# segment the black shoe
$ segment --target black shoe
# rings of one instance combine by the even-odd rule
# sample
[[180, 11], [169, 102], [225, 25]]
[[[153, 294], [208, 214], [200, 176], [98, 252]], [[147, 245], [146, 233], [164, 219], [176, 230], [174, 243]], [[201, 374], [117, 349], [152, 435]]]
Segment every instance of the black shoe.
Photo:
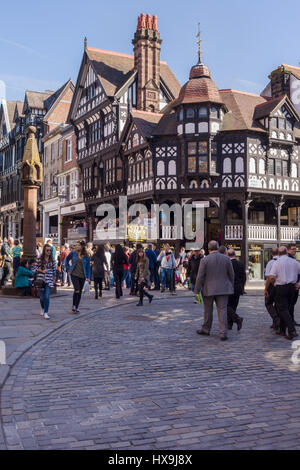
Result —
[[142, 302], [138, 302], [140, 303], [136, 304], [136, 306], [143, 306], [143, 303]]
[[149, 297], [149, 303], [151, 303], [153, 299], [153, 297], [155, 296], [151, 295]]
[[229, 338], [225, 335], [221, 335], [223, 336], [220, 336], [220, 340], [223, 341], [229, 340], [227, 339]]
[[285, 331], [277, 330], [276, 333], [277, 335], [285, 337], [286, 335]]
[[205, 331], [201, 329], [202, 330], [197, 330], [197, 334], [201, 335], [208, 336], [211, 334], [207, 332], [205, 332]]
[[95, 299], [98, 299], [98, 294], [95, 294]]
[[241, 316], [237, 321], [237, 331], [240, 331], [242, 327], [243, 319]]
[[284, 337], [286, 337], [286, 339], [291, 340], [295, 338], [296, 337], [298, 337], [298, 335], [295, 330], [294, 332], [290, 333]]
[[161, 293], [165, 292], [165, 289], [161, 289]]
[[232, 330], [233, 324], [229, 324], [228, 326], [228, 330]]

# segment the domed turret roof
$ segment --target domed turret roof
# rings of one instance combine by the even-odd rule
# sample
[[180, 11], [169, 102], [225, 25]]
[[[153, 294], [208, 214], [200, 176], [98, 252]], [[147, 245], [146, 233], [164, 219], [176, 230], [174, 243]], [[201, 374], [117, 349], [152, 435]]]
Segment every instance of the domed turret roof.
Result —
[[223, 100], [215, 83], [211, 78], [209, 68], [202, 63], [198, 63], [191, 68], [189, 77], [189, 81], [185, 83], [181, 89], [178, 97], [176, 101], [176, 105], [182, 104], [211, 102], [214, 103], [223, 104]]

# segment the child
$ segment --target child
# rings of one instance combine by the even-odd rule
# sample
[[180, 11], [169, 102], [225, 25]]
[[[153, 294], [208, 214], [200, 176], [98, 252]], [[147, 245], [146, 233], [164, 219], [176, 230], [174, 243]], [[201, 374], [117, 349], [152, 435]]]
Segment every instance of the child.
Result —
[[22, 248], [20, 245], [20, 243], [18, 239], [14, 240], [14, 246], [11, 251], [12, 251], [13, 261], [13, 269], [14, 277], [16, 276], [17, 270], [20, 264], [20, 260], [22, 249]]
[[28, 261], [26, 260], [22, 260], [17, 270], [15, 281], [15, 287], [21, 288], [23, 296], [30, 295], [31, 291], [30, 290], [30, 285], [29, 278], [33, 275], [32, 271], [28, 268]]

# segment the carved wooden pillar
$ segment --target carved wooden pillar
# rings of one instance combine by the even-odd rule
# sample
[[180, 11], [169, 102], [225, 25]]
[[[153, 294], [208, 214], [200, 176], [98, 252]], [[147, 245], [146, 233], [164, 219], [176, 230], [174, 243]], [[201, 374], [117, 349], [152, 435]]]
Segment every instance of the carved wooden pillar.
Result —
[[252, 201], [252, 199], [247, 199], [246, 197], [243, 207], [243, 217], [244, 223], [243, 230], [242, 255], [242, 260], [246, 271], [247, 279], [248, 277], [248, 272], [249, 274], [248, 267], [248, 257], [249, 259], [248, 253], [249, 249], [248, 248], [248, 227], [249, 207]]
[[23, 250], [23, 258], [30, 259], [36, 257], [36, 232], [37, 210], [37, 192], [42, 182], [42, 164], [41, 164], [35, 135], [36, 131], [36, 127], [30, 126], [28, 129], [28, 136], [20, 169], [22, 186], [24, 190], [24, 216], [23, 229], [24, 233]]

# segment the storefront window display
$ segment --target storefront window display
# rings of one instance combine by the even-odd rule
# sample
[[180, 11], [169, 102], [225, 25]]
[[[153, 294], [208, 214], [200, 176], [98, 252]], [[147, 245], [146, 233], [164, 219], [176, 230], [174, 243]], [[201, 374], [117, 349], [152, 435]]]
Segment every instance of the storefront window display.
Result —
[[249, 275], [249, 280], [253, 279], [258, 280], [262, 279], [263, 254], [263, 251], [261, 246], [257, 245], [250, 245], [249, 248], [249, 261], [248, 265]]

